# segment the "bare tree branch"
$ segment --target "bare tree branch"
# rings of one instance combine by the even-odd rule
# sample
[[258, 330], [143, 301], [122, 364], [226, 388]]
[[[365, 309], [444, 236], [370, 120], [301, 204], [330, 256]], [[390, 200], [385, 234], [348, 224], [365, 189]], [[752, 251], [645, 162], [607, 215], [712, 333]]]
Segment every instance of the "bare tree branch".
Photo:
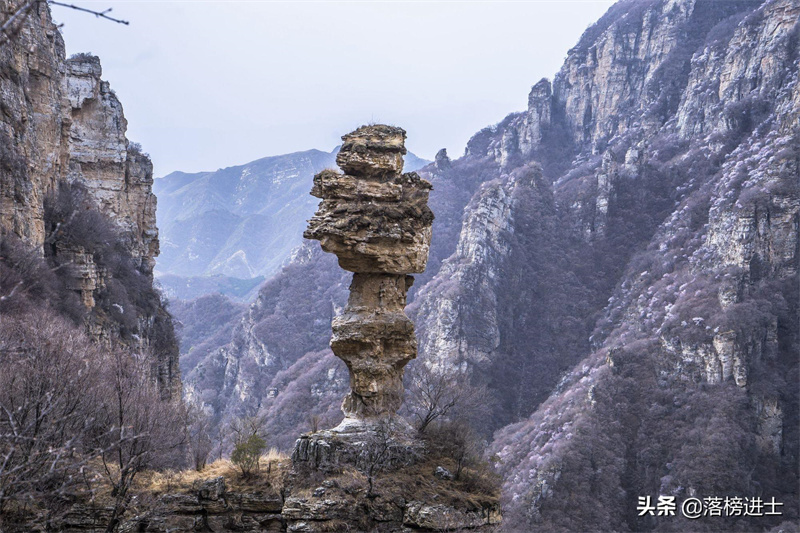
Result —
[[109, 8], [101, 12], [92, 10], [71, 4], [68, 4], [51, 0], [47, 0], [51, 5], [55, 5], [89, 13], [94, 15], [99, 18], [103, 18], [120, 24], [129, 25], [129, 21], [113, 18], [107, 15], [107, 13], [111, 12], [113, 8]]
[[23, 22], [27, 19], [33, 6], [46, 1], [49, 4], [54, 5], [92, 14], [99, 18], [103, 18], [112, 22], [129, 25], [129, 21], [115, 18], [108, 15], [112, 10], [110, 7], [103, 11], [97, 11], [71, 4], [49, 0], [29, 0], [21, 5], [7, 20], [0, 25], [0, 45], [11, 40], [20, 30]]

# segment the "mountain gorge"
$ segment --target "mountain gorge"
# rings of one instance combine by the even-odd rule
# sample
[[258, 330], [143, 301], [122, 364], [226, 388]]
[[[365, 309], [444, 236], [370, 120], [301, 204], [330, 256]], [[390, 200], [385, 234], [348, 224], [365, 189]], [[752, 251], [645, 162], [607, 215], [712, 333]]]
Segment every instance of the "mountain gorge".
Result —
[[[345, 312], [352, 276], [316, 243], [301, 238], [318, 200], [309, 195], [314, 174], [335, 166], [337, 153], [314, 150], [270, 157], [213, 172], [171, 174], [154, 181], [149, 156], [126, 137], [127, 121], [95, 55], [67, 56], [47, 2], [29, 2], [30, 13], [0, 36], [0, 531], [417, 531], [602, 532], [799, 531], [800, 509], [800, 0], [621, 0], [585, 32], [554, 77], [533, 84], [524, 110], [474, 134], [458, 159], [441, 150], [432, 163], [408, 155], [402, 169], [399, 145], [375, 147], [375, 161], [390, 152], [393, 178], [432, 184], [427, 206], [416, 192], [407, 208], [433, 227], [426, 271], [409, 278], [399, 269], [419, 352], [405, 374], [406, 405], [399, 413], [415, 423], [420, 378], [473, 403], [439, 412], [413, 435], [419, 448], [455, 450], [377, 474], [391, 442], [359, 442], [370, 464], [306, 473], [285, 455], [255, 456], [256, 477], [204, 463], [209, 454], [221, 457], [242, 443], [243, 421], [258, 420], [264, 444], [300, 458], [299, 435], [311, 432], [320, 458], [306, 452], [305, 462], [324, 462], [327, 430], [342, 421], [341, 401], [351, 388], [349, 368], [329, 350], [332, 327]], [[354, 186], [359, 209], [348, 213], [351, 232], [395, 216], [387, 194], [380, 206]], [[188, 474], [183, 469], [201, 432], [205, 455]], [[0, 0], [0, 16], [8, 21], [25, 2]], [[402, 365], [391, 368], [393, 410], [399, 398]], [[680, 505], [694, 497], [705, 506], [701, 516], [689, 517]], [[154, 286], [156, 276], [175, 299], [169, 308]], [[346, 225], [322, 209], [332, 235]], [[404, 350], [413, 355], [413, 334], [403, 336]], [[376, 172], [371, 183], [386, 184], [388, 173]], [[676, 512], [660, 512], [671, 497]]]
[[[494, 431], [489, 450], [503, 478], [508, 531], [692, 531], [765, 530], [798, 517], [798, 250], [800, 151], [798, 69], [800, 4], [795, 0], [741, 1], [651, 0], [619, 2], [584, 34], [552, 81], [542, 80], [531, 89], [527, 111], [513, 114], [472, 137], [462, 158], [452, 160], [443, 152], [419, 173], [434, 185], [429, 204], [436, 215], [429, 265], [411, 290], [408, 312], [418, 327], [420, 354], [415, 364], [467, 377], [494, 396], [486, 431]], [[267, 282], [224, 346], [202, 353], [187, 377], [187, 392], [223, 421], [237, 412], [262, 412], [281, 446], [292, 444], [284, 435], [309, 429], [309, 421], [282, 415], [284, 406], [302, 399], [306, 408], [336, 424], [336, 403], [346, 390], [344, 366], [327, 351], [330, 321], [342, 308], [348, 280], [316, 247], [307, 243], [276, 276]], [[771, 497], [783, 503], [781, 516], [707, 517], [701, 520], [637, 514], [638, 497]]]

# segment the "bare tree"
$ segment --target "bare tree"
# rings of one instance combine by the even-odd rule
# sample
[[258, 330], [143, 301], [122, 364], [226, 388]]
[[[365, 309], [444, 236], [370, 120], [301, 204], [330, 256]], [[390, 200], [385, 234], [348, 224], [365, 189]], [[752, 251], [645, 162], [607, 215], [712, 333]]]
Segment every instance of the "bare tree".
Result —
[[31, 12], [38, 8], [40, 4], [48, 4], [67, 8], [91, 14], [110, 21], [126, 25], [130, 25], [128, 21], [114, 18], [108, 15], [113, 9], [109, 8], [103, 11], [97, 11], [76, 5], [50, 0], [27, 0], [19, 3], [15, 10], [13, 4], [9, 4], [13, 10], [4, 21], [0, 24], [0, 45], [14, 38], [21, 29], [24, 22], [30, 15]]
[[116, 348], [106, 357], [103, 381], [103, 400], [95, 427], [94, 444], [102, 461], [104, 475], [112, 487], [112, 495], [115, 499], [115, 506], [107, 528], [108, 533], [114, 531], [127, 507], [128, 493], [136, 475], [145, 469], [179, 464], [186, 436], [180, 431], [182, 419], [180, 405], [172, 401], [162, 400], [157, 384], [152, 378], [151, 363], [152, 358], [144, 354], [134, 355]]
[[186, 434], [191, 462], [196, 471], [202, 471], [206, 465], [214, 445], [211, 433], [211, 422], [208, 416], [201, 408], [194, 404], [187, 404], [185, 412]]
[[79, 472], [91, 455], [82, 453], [96, 405], [98, 389], [97, 373], [92, 370], [95, 361], [101, 359], [100, 350], [77, 328], [50, 312], [39, 310], [39, 312], [17, 316], [4, 315], [0, 321], [0, 407], [0, 515], [7, 502], [14, 499], [30, 499], [46, 496], [56, 496], [79, 482]]
[[363, 444], [360, 456], [363, 472], [367, 476], [368, 482], [368, 488], [367, 497], [373, 497], [374, 478], [377, 474], [387, 467], [390, 458], [392, 443], [391, 431], [387, 421], [382, 421], [377, 424], [374, 430]]
[[481, 451], [482, 451], [481, 442], [468, 421], [460, 418], [436, 424], [428, 434], [428, 442], [435, 448], [438, 453], [455, 461], [456, 467], [453, 479], [460, 480], [465, 467], [470, 466], [480, 461]]
[[311, 414], [308, 419], [311, 432], [314, 433], [318, 432], [321, 420], [320, 414]]
[[410, 368], [406, 375], [407, 390], [406, 409], [413, 417], [417, 430], [424, 434], [430, 424], [441, 419], [447, 419], [456, 415], [468, 419], [477, 427], [481, 418], [488, 416], [492, 399], [485, 387], [471, 384], [468, 376], [459, 372], [451, 373], [429, 368], [423, 362], [419, 362]]

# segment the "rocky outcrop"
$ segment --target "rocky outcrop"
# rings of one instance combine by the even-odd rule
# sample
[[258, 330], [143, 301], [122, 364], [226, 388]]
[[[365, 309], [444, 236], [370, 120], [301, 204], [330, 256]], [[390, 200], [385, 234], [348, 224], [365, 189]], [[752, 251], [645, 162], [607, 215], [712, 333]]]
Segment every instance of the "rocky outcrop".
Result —
[[405, 133], [402, 129], [379, 125], [362, 127], [343, 137], [344, 143], [336, 159], [344, 174], [328, 171], [315, 175], [312, 195], [322, 198], [317, 214], [310, 220], [304, 237], [320, 241], [323, 250], [336, 254], [341, 267], [354, 273], [347, 305], [343, 314], [333, 319], [331, 347], [335, 355], [345, 361], [350, 371], [351, 391], [342, 404], [345, 420], [340, 427], [345, 428], [358, 421], [392, 418], [403, 402], [403, 367], [416, 356], [416, 342], [412, 323], [404, 313], [407, 292], [414, 279], [407, 274], [424, 271], [427, 260], [433, 215], [426, 203], [431, 185], [414, 173], [402, 174]]
[[[464, 220], [455, 254], [444, 261], [438, 276], [420, 291], [416, 316], [420, 322], [420, 351], [426, 355], [424, 363], [441, 371], [465, 371], [469, 368], [478, 368], [486, 365], [500, 344], [497, 289], [501, 278], [501, 268], [510, 251], [513, 226], [511, 215], [514, 191], [519, 184], [515, 178], [505, 182], [484, 184], [474, 198]], [[474, 305], [482, 310], [480, 321], [465, 321], [464, 317]]]
[[[29, 21], [21, 27], [14, 40], [0, 47], [0, 92], [2, 104], [0, 119], [0, 167], [2, 171], [0, 184], [0, 227], [16, 234], [39, 248], [45, 242], [44, 211], [45, 196], [54, 189], [60, 177], [66, 174], [69, 156], [68, 134], [70, 123], [69, 106], [64, 93], [65, 53], [63, 40], [60, 33], [50, 19], [48, 5], [36, 4], [31, 11]], [[19, 2], [2, 2], [1, 6], [4, 20], [19, 8]]]
[[[593, 467], [623, 491], [675, 495], [679, 499], [694, 493], [764, 491], [788, 502], [794, 497], [783, 491], [771, 468], [785, 469], [779, 478], [796, 481], [798, 448], [787, 436], [797, 432], [797, 424], [785, 415], [797, 409], [796, 378], [785, 381], [781, 373], [797, 367], [797, 295], [799, 192], [797, 187], [798, 41], [800, 6], [796, 1], [778, 0], [725, 5], [734, 9], [721, 20], [717, 4], [697, 1], [621, 3], [581, 40], [554, 83], [555, 106], [565, 105], [576, 145], [583, 147], [574, 168], [554, 182], [556, 198], [580, 221], [575, 226], [593, 249], [606, 250], [624, 226], [627, 239], [644, 238], [641, 250], [630, 258], [591, 339], [595, 351], [566, 373], [550, 397], [532, 416], [497, 433], [493, 450], [500, 455], [512, 527], [578, 530], [596, 522], [601, 509], [619, 509], [601, 520], [607, 528], [695, 530], [699, 525], [626, 517], [625, 502], [608, 489], [593, 488], [610, 496], [587, 513], [559, 507], [559, 498], [576, 496], [575, 481], [588, 479]], [[667, 71], [675, 77], [657, 94], [645, 89]], [[639, 218], [638, 232], [632, 229], [637, 207], [659, 215]], [[778, 524], [774, 523], [739, 522], [735, 527], [757, 529]], [[690, 460], [697, 454], [718, 459], [711, 467]], [[713, 477], [712, 468], [732, 473], [727, 477]], [[625, 421], [623, 413], [637, 413], [642, 419]], [[754, 444], [747, 452], [737, 445], [744, 439]], [[671, 184], [658, 192], [655, 180]], [[592, 469], [584, 465], [590, 448]], [[733, 521], [712, 527], [733, 528]], [[797, 516], [796, 506], [783, 515]], [[646, 62], [635, 60], [645, 50]], [[500, 137], [488, 144], [501, 147]]]
[[[159, 301], [149, 309], [134, 310], [132, 304], [107, 298], [116, 288], [138, 294], [132, 299], [157, 298], [152, 285], [152, 271], [159, 246], [155, 217], [156, 199], [152, 192], [152, 163], [139, 146], [125, 138], [127, 124], [121, 104], [102, 76], [99, 58], [82, 53], [66, 60], [63, 39], [51, 19], [48, 3], [35, 3], [14, 37], [0, 47], [0, 234], [14, 234], [55, 264], [59, 275], [69, 277], [65, 285], [78, 294], [85, 308], [87, 331], [98, 340], [125, 343], [138, 351], [155, 350], [158, 379], [170, 390], [177, 391], [180, 387], [176, 345], [154, 340], [172, 338], [172, 326]], [[65, 236], [72, 231], [70, 214], [61, 219], [46, 220], [48, 210], [58, 212], [61, 190], [69, 186], [87, 192], [80, 200], [80, 210], [97, 210], [111, 224], [114, 235], [105, 245], [116, 250], [104, 256], [118, 255], [117, 263], [131, 263], [136, 271], [134, 286], [120, 287], [121, 280], [97, 261], [100, 253]], [[3, 19], [22, 5], [19, 1], [0, 2]]]
[[[271, 532], [320, 532], [343, 531], [366, 532], [398, 532], [473, 531], [477, 533], [493, 531], [502, 519], [496, 506], [478, 501], [465, 501], [458, 505], [408, 500], [399, 494], [377, 494], [365, 499], [359, 478], [340, 476], [324, 480], [310, 489], [296, 489], [296, 494], [291, 494], [270, 483], [230, 486], [222, 476], [196, 481], [187, 489], [148, 497], [137, 514], [123, 521], [120, 531], [141, 531], [154, 533], [206, 531]], [[100, 506], [76, 505], [55, 525], [65, 533], [92, 532], [103, 532], [112, 510]]]
[[146, 273], [151, 273], [159, 250], [158, 231], [156, 225], [156, 198], [152, 191], [153, 179], [151, 162], [136, 143], [130, 143], [125, 136], [127, 123], [120, 103], [108, 82], [101, 80], [102, 70], [98, 56], [78, 55], [66, 60], [65, 92], [69, 102], [69, 168], [65, 177], [67, 181], [80, 183], [87, 189], [98, 207], [115, 222], [127, 239], [128, 248]]
[[[0, 77], [4, 113], [0, 125], [3, 137], [4, 185], [0, 203], [0, 226], [41, 247], [45, 242], [44, 201], [60, 181], [79, 182], [89, 190], [102, 212], [113, 219], [128, 240], [129, 249], [147, 271], [151, 270], [158, 251], [157, 229], [155, 223], [156, 200], [152, 192], [152, 163], [125, 136], [127, 124], [121, 105], [107, 82], [101, 80], [102, 71], [98, 57], [82, 54], [66, 60], [62, 37], [50, 19], [48, 6], [40, 3], [17, 37], [0, 50], [5, 75]], [[16, 3], [11, 2], [3, 5], [10, 10]]]

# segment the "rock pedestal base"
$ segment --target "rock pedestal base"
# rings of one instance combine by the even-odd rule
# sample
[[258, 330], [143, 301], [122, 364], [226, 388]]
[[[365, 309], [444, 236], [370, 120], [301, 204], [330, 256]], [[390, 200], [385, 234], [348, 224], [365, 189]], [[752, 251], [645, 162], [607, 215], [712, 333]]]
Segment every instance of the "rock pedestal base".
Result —
[[419, 439], [415, 438], [415, 432], [404, 419], [397, 416], [387, 420], [375, 421], [347, 418], [336, 428], [303, 435], [297, 440], [292, 455], [293, 471], [301, 475], [313, 472], [335, 473], [348, 466], [367, 471], [373, 466], [385, 471], [412, 465], [423, 457], [424, 445]]

